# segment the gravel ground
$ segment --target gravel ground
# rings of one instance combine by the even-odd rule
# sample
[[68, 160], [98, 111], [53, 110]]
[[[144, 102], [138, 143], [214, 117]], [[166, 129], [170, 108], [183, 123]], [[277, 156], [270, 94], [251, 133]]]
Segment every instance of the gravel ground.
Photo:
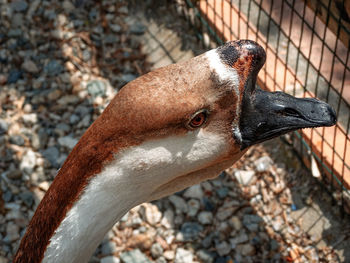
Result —
[[[35, 209], [67, 156], [85, 130], [99, 115], [111, 99], [124, 84], [149, 71], [152, 65], [146, 61], [147, 56], [142, 51], [143, 38], [147, 30], [147, 26], [131, 15], [132, 8], [122, 1], [104, 0], [95, 5], [90, 1], [63, 2], [34, 0], [30, 1], [19, 0], [15, 1], [0, 0], [0, 191], [0, 263], [10, 262], [28, 223]], [[179, 263], [206, 262], [340, 262], [340, 257], [329, 243], [320, 241], [323, 237], [304, 230], [301, 226], [302, 217], [296, 216], [299, 209], [312, 203], [312, 193], [320, 193], [318, 186], [293, 155], [290, 149], [276, 140], [271, 144], [253, 147], [240, 162], [220, 175], [217, 179], [194, 186], [174, 195], [152, 203], [145, 203], [133, 209], [108, 233], [90, 261], [107, 263], [112, 262], [174, 262]], [[286, 157], [281, 160], [281, 151]], [[162, 12], [170, 11], [163, 7]]]

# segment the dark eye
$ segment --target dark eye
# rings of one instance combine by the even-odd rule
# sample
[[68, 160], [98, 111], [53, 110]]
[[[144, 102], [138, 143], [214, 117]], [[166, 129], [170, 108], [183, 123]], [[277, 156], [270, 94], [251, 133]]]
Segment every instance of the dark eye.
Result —
[[197, 113], [192, 117], [192, 118], [189, 123], [189, 126], [192, 128], [197, 128], [201, 126], [206, 122], [207, 116], [207, 112], [205, 111], [201, 111]]

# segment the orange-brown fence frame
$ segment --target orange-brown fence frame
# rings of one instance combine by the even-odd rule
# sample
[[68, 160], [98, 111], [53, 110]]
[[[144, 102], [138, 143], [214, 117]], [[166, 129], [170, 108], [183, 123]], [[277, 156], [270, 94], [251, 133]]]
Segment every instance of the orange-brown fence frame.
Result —
[[[202, 0], [192, 1], [188, 0], [189, 5], [196, 8], [200, 19], [208, 25], [218, 42], [239, 39], [249, 39], [254, 40], [264, 47], [267, 53], [266, 63], [259, 75], [258, 84], [271, 91], [280, 90], [302, 97], [318, 97], [329, 102], [335, 108], [340, 119], [336, 126], [327, 128], [308, 129], [298, 132], [297, 136], [302, 140], [318, 162], [321, 170], [344, 189], [350, 189], [350, 140], [349, 131], [350, 93], [349, 44], [344, 44], [345, 37], [349, 32], [338, 26], [338, 30], [334, 33], [334, 24], [343, 22], [342, 18], [327, 16], [319, 17], [311, 5], [301, 0], [296, 1], [270, 0], [249, 0], [245, 1], [237, 0]], [[277, 44], [273, 43], [270, 30], [272, 24], [278, 25]], [[307, 61], [306, 73], [300, 72], [303, 68], [299, 65], [300, 61]], [[328, 3], [328, 12], [333, 6], [330, 0], [321, 0]], [[313, 85], [309, 85], [310, 81], [306, 78], [316, 78]], [[289, 50], [297, 50], [298, 59], [292, 58], [296, 55]], [[326, 26], [332, 21], [332, 30]], [[283, 37], [282, 46], [286, 45], [285, 49], [281, 48], [280, 42]], [[310, 164], [310, 158], [304, 160]], [[327, 88], [320, 89], [321, 84]]]

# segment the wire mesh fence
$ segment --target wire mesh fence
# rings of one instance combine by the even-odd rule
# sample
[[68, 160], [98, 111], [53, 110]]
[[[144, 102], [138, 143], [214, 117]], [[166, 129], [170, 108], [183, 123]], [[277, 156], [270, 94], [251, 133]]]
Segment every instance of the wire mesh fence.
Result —
[[336, 110], [338, 119], [337, 125], [333, 127], [302, 130], [296, 132], [287, 138], [294, 146], [314, 176], [325, 182], [326, 189], [330, 190], [338, 203], [348, 212], [350, 211], [349, 199], [350, 179], [350, 87], [350, 65], [349, 56], [350, 34], [350, 1], [312, 0], [230, 0], [186, 0], [190, 22], [198, 29], [198, 36], [207, 47], [213, 47], [229, 40], [242, 39], [253, 39], [265, 48], [267, 55], [267, 60], [258, 77], [258, 85], [272, 91], [280, 90], [299, 97], [316, 97], [329, 103]]

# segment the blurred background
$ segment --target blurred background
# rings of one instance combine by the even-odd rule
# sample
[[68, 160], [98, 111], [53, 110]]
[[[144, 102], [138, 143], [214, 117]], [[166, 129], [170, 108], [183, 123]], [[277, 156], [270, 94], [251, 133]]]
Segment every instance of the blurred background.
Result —
[[222, 173], [217, 179], [203, 183], [161, 200], [140, 205], [129, 212], [107, 235], [89, 262], [158, 262], [350, 262], [350, 220], [350, 144], [349, 129], [350, 118], [349, 59], [350, 1], [344, 0], [285, 0], [234, 0], [120, 1], [114, 0], [90, 1], [0, 0], [0, 263], [10, 262], [28, 223], [36, 208], [65, 159], [86, 129], [100, 114], [119, 89], [132, 80], [156, 68], [188, 59], [229, 40], [242, 39], [256, 40], [267, 51], [267, 61], [259, 75], [258, 85], [271, 91], [280, 90], [299, 97], [316, 97], [331, 104], [337, 112], [338, 122], [335, 127], [302, 130], [251, 148], [240, 162]]

